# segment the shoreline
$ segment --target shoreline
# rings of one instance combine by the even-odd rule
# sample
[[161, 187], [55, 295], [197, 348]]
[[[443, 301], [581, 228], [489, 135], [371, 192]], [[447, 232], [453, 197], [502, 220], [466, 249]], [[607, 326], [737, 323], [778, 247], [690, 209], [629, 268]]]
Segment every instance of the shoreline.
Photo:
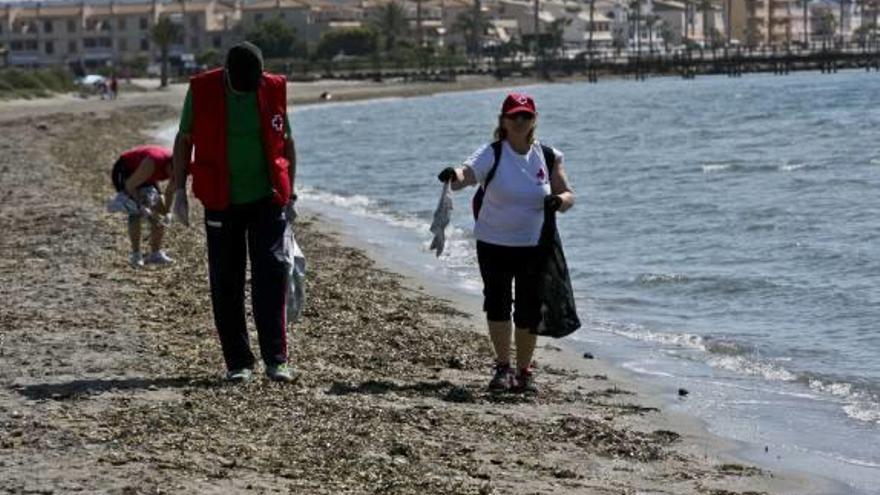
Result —
[[[585, 361], [565, 345], [550, 344], [546, 340], [540, 344], [539, 363], [543, 363], [539, 379], [553, 380], [548, 390], [549, 397], [538, 399], [537, 403], [519, 402], [514, 398], [512, 404], [494, 402], [480, 390], [486, 374], [484, 362], [488, 356], [480, 355], [486, 351], [485, 341], [481, 349], [478, 342], [486, 340], [482, 334], [481, 313], [461, 312], [461, 308], [475, 305], [473, 301], [458, 301], [452, 298], [450, 303], [438, 300], [434, 296], [439, 289], [417, 279], [414, 275], [387, 265], [389, 260], [384, 261], [367, 248], [360, 251], [349, 248], [355, 243], [341, 232], [334, 232], [334, 226], [325, 220], [305, 219], [305, 244], [313, 250], [306, 255], [321, 260], [320, 250], [336, 251], [353, 257], [354, 264], [348, 267], [379, 281], [395, 293], [408, 294], [432, 309], [428, 314], [435, 315], [451, 326], [475, 334], [462, 339], [476, 346], [465, 357], [434, 370], [436, 385], [446, 381], [452, 384], [449, 389], [436, 389], [447, 394], [438, 396], [438, 391], [418, 390], [414, 398], [411, 390], [405, 386], [408, 375], [417, 380], [431, 380], [430, 376], [420, 377], [417, 365], [413, 371], [413, 362], [401, 354], [401, 364], [395, 364], [393, 368], [400, 368], [401, 374], [394, 373], [363, 360], [364, 356], [349, 356], [331, 348], [309, 349], [310, 346], [322, 344], [302, 342], [304, 336], [320, 340], [323, 336], [321, 328], [307, 326], [299, 332], [294, 345], [307, 347], [298, 351], [303, 353], [304, 362], [312, 362], [318, 366], [309, 373], [321, 372], [340, 378], [329, 387], [342, 390], [336, 396], [339, 400], [354, 396], [356, 406], [365, 406], [368, 410], [378, 411], [383, 418], [388, 419], [388, 412], [401, 407], [418, 411], [438, 411], [438, 414], [457, 418], [461, 412], [462, 418], [472, 422], [483, 415], [501, 412], [507, 421], [516, 421], [516, 418], [527, 417], [540, 425], [544, 420], [553, 423], [557, 417], [574, 418], [572, 421], [590, 420], [592, 412], [586, 418], [575, 414], [572, 408], [598, 411], [600, 421], [610, 415], [614, 427], [606, 432], [674, 431], [683, 438], [667, 446], [668, 440], [657, 443], [648, 437], [627, 437], [636, 433], [625, 433], [620, 445], [629, 445], [630, 440], [639, 452], [642, 447], [653, 453], [655, 445], [662, 450], [671, 448], [677, 455], [690, 455], [686, 469], [674, 457], [651, 462], [649, 468], [639, 462], [626, 461], [612, 456], [609, 461], [591, 449], [578, 445], [578, 448], [585, 448], [588, 457], [571, 460], [556, 452], [557, 445], [534, 444], [533, 448], [541, 448], [540, 453], [550, 455], [554, 463], [542, 467], [542, 465], [527, 465], [526, 468], [509, 468], [504, 460], [500, 464], [488, 463], [487, 466], [472, 458], [475, 452], [489, 455], [498, 446], [478, 444], [477, 450], [462, 454], [468, 459], [468, 468], [477, 469], [464, 484], [429, 485], [429, 491], [451, 486], [468, 490], [481, 487], [480, 483], [489, 484], [494, 480], [505, 491], [515, 487], [516, 492], [551, 490], [553, 492], [579, 492], [579, 490], [605, 491], [603, 487], [613, 487], [624, 493], [632, 489], [660, 489], [675, 486], [675, 493], [737, 493], [731, 490], [769, 490], [770, 493], [833, 493], [840, 488], [826, 480], [817, 481], [794, 473], [776, 473], [771, 475], [734, 463], [737, 459], [735, 455], [726, 455], [732, 449], [736, 451], [735, 444], [708, 433], [698, 419], [690, 416], [681, 419], [667, 413], [655, 413], [651, 408], [664, 407], [662, 398], [658, 395], [652, 396], [647, 385], [627, 376], [625, 370], [617, 369], [600, 360]], [[161, 362], [154, 362], [154, 354], [165, 355], [165, 359], [196, 359], [195, 363], [174, 364], [173, 368], [179, 375], [155, 382], [141, 388], [123, 380], [123, 385], [86, 385], [84, 390], [71, 385], [79, 382], [82, 371], [77, 372], [75, 364], [72, 372], [61, 375], [61, 378], [73, 377], [77, 379], [65, 382], [56, 376], [14, 376], [11, 390], [25, 391], [19, 394], [31, 401], [37, 401], [35, 405], [12, 394], [0, 393], [0, 421], [12, 425], [12, 431], [21, 431], [23, 438], [28, 434], [15, 428], [21, 413], [14, 415], [15, 407], [26, 408], [34, 413], [27, 418], [38, 417], [43, 414], [42, 424], [52, 426], [55, 402], [71, 401], [74, 408], [85, 408], [87, 412], [94, 404], [81, 404], [79, 400], [101, 402], [109, 399], [110, 405], [103, 404], [111, 410], [111, 418], [136, 421], [146, 417], [157, 424], [159, 433], [176, 431], [187, 426], [176, 425], [173, 418], [157, 415], [153, 403], [164, 404], [179, 413], [196, 408], [197, 417], [218, 420], [208, 412], [200, 410], [192, 404], [192, 397], [235, 407], [237, 400], [248, 402], [249, 399], [232, 394], [228, 388], [216, 388], [211, 377], [216, 375], [213, 369], [204, 370], [204, 356], [193, 355], [191, 351], [183, 351], [174, 346], [196, 345], [198, 353], [208, 356], [208, 363], [215, 362], [219, 354], [219, 348], [215, 341], [211, 341], [208, 330], [198, 330], [199, 342], [193, 342], [190, 335], [168, 334], [169, 315], [162, 315], [163, 310], [179, 317], [184, 309], [180, 304], [160, 305], [149, 301], [146, 308], [139, 308], [136, 301], [127, 301], [124, 305], [132, 314], [140, 317], [126, 323], [136, 335], [140, 331], [156, 332], [170, 339], [170, 343], [149, 341], [151, 337], [144, 335], [139, 338], [147, 339], [129, 349], [124, 342], [119, 342], [116, 351], [125, 356], [133, 353], [148, 361], [143, 371], [163, 375], [168, 372], [162, 369]], [[104, 242], [100, 262], [89, 265], [86, 280], [98, 280], [88, 285], [100, 284], [101, 280], [113, 279], [107, 275], [100, 275], [106, 263], [115, 278], [115, 287], [136, 298], [149, 298], [163, 292], [163, 285], [179, 281], [186, 271], [198, 267], [203, 258], [203, 246], [200, 247], [197, 227], [186, 232], [172, 228], [169, 241], [174, 243], [175, 249], [187, 253], [190, 259], [183, 259], [171, 271], [147, 274], [129, 273], [120, 256], [126, 243], [121, 233], [122, 222], [106, 214], [89, 214], [96, 217], [87, 219], [102, 233], [100, 239]], [[145, 465], [162, 465], [162, 463], [186, 466], [185, 472], [208, 474], [208, 483], [195, 481], [192, 475], [180, 477], [163, 471], [164, 474], [154, 481], [158, 484], [171, 480], [196, 489], [225, 486], [233, 491], [261, 491], [270, 488], [259, 483], [266, 480], [256, 479], [253, 473], [242, 477], [252, 483], [250, 486], [231, 482], [227, 476], [216, 477], [217, 472], [193, 458], [166, 459], [163, 457], [175, 444], [164, 438], [156, 438], [156, 432], [138, 430], [134, 438], [114, 425], [100, 425], [111, 431], [111, 436], [125, 446], [121, 454], [113, 452], [104, 454], [108, 459], [108, 466], [123, 466], [120, 474], [123, 477], [144, 474]], [[372, 288], [359, 286], [347, 287], [323, 274], [320, 267], [308, 275], [330, 289], [324, 294], [322, 288], [315, 292], [312, 301], [322, 314], [307, 313], [307, 319], [331, 318], [323, 322], [334, 321], [339, 314], [345, 317], [339, 322], [344, 326], [370, 323], [362, 321], [364, 314], [371, 319], [376, 318], [384, 324], [394, 324], [396, 317], [403, 317], [405, 322], [435, 325], [418, 314], [400, 313], [401, 307], [388, 312], [381, 309], [378, 313], [363, 306], [359, 298], [368, 296], [362, 294], [349, 300], [335, 301], [331, 294], [341, 294], [349, 289], [359, 293]], [[63, 163], [63, 167], [76, 170], [77, 168], [91, 172], [79, 185], [88, 197], [76, 203], [84, 209], [94, 212], [106, 195], [110, 185], [104, 183], [99, 159], [92, 163], [85, 163], [100, 156], [113, 155], [106, 145], [118, 145], [119, 136], [107, 138], [103, 134], [83, 152], [84, 156], [72, 158], [76, 163]], [[399, 474], [394, 466], [407, 466], [413, 469], [422, 464], [424, 455], [407, 454], [406, 445], [390, 445], [390, 453], [369, 459], [368, 465], [379, 462], [382, 472]], [[305, 390], [283, 391], [286, 398], [291, 400], [295, 407], [301, 407], [307, 411], [311, 405], [303, 402], [307, 398], [318, 399], [326, 394], [328, 383], [322, 382], [322, 376], [307, 377]], [[37, 132], [36, 135], [47, 133], [55, 140], [62, 138], [62, 142], [55, 142], [53, 153], [58, 159], [65, 155], [64, 151], [79, 149], [68, 142], [70, 135], [78, 135], [76, 130], [65, 130], [64, 117], [51, 117], [47, 131]], [[187, 302], [201, 309], [198, 315], [189, 315], [185, 321], [190, 321], [196, 328], [205, 328], [211, 315], [205, 313], [204, 301], [199, 302], [198, 291], [188, 297]], [[88, 116], [89, 122], [103, 131], [125, 122], [123, 116], [106, 112], [98, 116]], [[350, 360], [361, 365], [356, 369], [361, 371], [353, 376], [345, 369], [339, 369], [339, 364], [320, 357], [320, 352], [331, 352], [344, 363]], [[144, 123], [156, 122], [155, 118], [169, 118], [173, 113], [164, 110], [142, 108]], [[12, 329], [25, 321], [18, 306], [2, 316]], [[329, 479], [322, 480], [320, 477], [311, 482], [317, 484], [292, 484], [291, 487], [313, 487], [316, 492], [334, 491], [332, 486], [326, 484]], [[448, 474], [446, 482], [456, 479], [454, 460], [429, 466]], [[247, 390], [265, 401], [274, 391], [271, 385], [265, 386], [262, 383]], [[356, 491], [378, 486], [370, 478], [360, 478], [358, 474], [352, 479]], [[512, 473], [515, 480], [520, 476], [533, 476], [535, 479], [523, 485], [505, 486], [505, 476]], [[19, 369], [13, 366], [17, 360], [0, 347], [0, 359], [5, 369]], [[351, 390], [366, 386], [375, 387], [384, 382], [385, 392], [369, 392], [369, 395], [355, 394]], [[27, 262], [14, 258], [11, 260], [25, 264], [21, 268], [10, 264], [1, 265], [3, 273], [19, 274], [19, 270], [27, 269]], [[135, 404], [137, 412], [143, 416], [132, 416], [127, 407], [118, 408], [113, 402], [116, 399], [128, 399], [128, 404]], [[219, 455], [207, 443], [197, 443], [196, 451], [208, 457]], [[411, 441], [416, 453], [424, 449], [430, 453], [431, 446], [416, 443], [417, 437], [411, 434], [404, 437]], [[25, 476], [17, 476], [13, 479], [26, 478], [41, 484], [41, 474], [25, 470]], [[90, 252], [89, 244], [95, 242], [92, 238], [84, 239], [85, 244], [78, 246], [72, 255], [83, 255], [78, 250]], [[265, 461], [260, 466], [271, 466], [277, 459], [261, 452], [256, 457]], [[25, 252], [28, 256], [25, 261], [34, 257], [46, 260], [45, 253], [38, 252], [32, 247]], [[11, 122], [7, 126], [15, 129], [24, 129], [36, 123], [32, 120], [23, 123]], [[652, 486], [643, 471], [651, 471], [663, 481]], [[569, 431], [577, 439], [584, 439], [588, 431], [577, 428]], [[45, 447], [45, 434], [25, 446]], [[463, 394], [464, 403], [442, 399], [450, 394]], [[15, 344], [14, 350], [25, 351], [31, 348], [28, 340]], [[123, 140], [136, 140], [137, 131], [125, 130]], [[455, 347], [440, 339], [434, 343], [443, 346], [444, 351], [454, 351]], [[150, 449], [145, 450], [138, 448], [138, 444], [131, 442], [136, 439], [145, 440]], [[358, 384], [357, 379], [364, 373], [378, 377]], [[123, 376], [132, 370], [120, 364], [121, 368], [113, 368]], [[26, 224], [4, 225], [11, 228], [14, 234]], [[68, 435], [84, 435], [68, 425]], [[430, 471], [420, 471], [404, 473], [405, 476], [416, 476]], [[409, 421], [418, 421], [418, 418], [402, 421], [403, 430], [408, 429]], [[148, 325], [144, 324], [143, 317], [154, 318], [156, 320]], [[234, 440], [250, 437], [236, 437], [236, 431], [227, 431]], [[0, 485], [0, 489], [15, 490], [15, 485]], [[60, 198], [73, 201], [73, 197], [68, 195], [76, 191], [70, 191]], [[542, 411], [539, 421], [534, 418], [536, 407]], [[289, 404], [277, 404], [283, 415]], [[108, 379], [105, 372], [97, 380], [104, 384]], [[451, 419], [451, 424], [458, 424], [457, 429], [468, 423], [457, 423], [458, 419]], [[161, 285], [150, 279], [150, 275], [159, 276]], [[54, 384], [39, 388], [46, 378]], [[528, 429], [533, 422], [516, 423]], [[85, 371], [86, 374], [101, 374], [102, 370]], [[237, 466], [223, 466], [239, 474]], [[444, 323], [432, 331], [446, 330]], [[409, 342], [420, 350], [418, 340]], [[638, 402], [634, 406], [629, 400], [634, 396]], [[600, 423], [587, 422], [590, 427], [597, 427]], [[44, 117], [39, 112], [29, 119]], [[4, 148], [14, 149], [12, 143], [5, 144]], [[73, 354], [81, 359], [89, 354]], [[97, 445], [102, 445], [100, 439], [92, 439]], [[443, 359], [443, 355], [435, 355], [432, 359]], [[204, 285], [204, 280], [194, 281], [198, 285]], [[115, 310], [113, 313], [121, 318], [126, 318]], [[2, 346], [10, 345], [12, 340], [1, 343]], [[38, 393], [44, 390], [51, 392], [47, 395]], [[332, 405], [322, 404], [334, 412]], [[64, 427], [55, 427], [55, 431], [63, 431]], [[9, 467], [5, 460], [0, 468]], [[378, 262], [380, 270], [371, 267]], [[4, 383], [4, 389], [8, 390], [10, 384]], [[421, 339], [434, 334], [422, 334]], [[422, 352], [432, 352], [434, 349], [425, 349]], [[331, 310], [328, 314], [323, 314], [326, 308]], [[88, 311], [79, 316], [88, 317]], [[336, 344], [345, 344], [345, 338]], [[9, 447], [0, 444], [0, 450]], [[676, 478], [676, 472], [685, 478]], [[67, 324], [76, 327], [76, 323], [68, 322]], [[395, 382], [403, 377], [404, 383]], [[347, 279], [354, 284], [357, 279]], [[552, 367], [546, 363], [553, 360]], [[390, 356], [397, 356], [396, 350]], [[555, 440], [565, 442], [561, 437]], [[334, 237], [342, 239], [334, 242]]]
[[[582, 355], [587, 344], [567, 339], [545, 338], [538, 340], [534, 359], [539, 370], [545, 366], [569, 370], [581, 375], [603, 376], [616, 387], [633, 392], [638, 399], [639, 407], [656, 411], [651, 428], [676, 432], [683, 437], [681, 448], [692, 455], [707, 458], [712, 457], [723, 463], [753, 465], [762, 470], [767, 469], [773, 481], [765, 493], [788, 493], [802, 495], [827, 495], [833, 493], [849, 493], [850, 487], [837, 481], [800, 470], [770, 468], [749, 458], [745, 453], [758, 447], [747, 442], [726, 438], [711, 432], [706, 421], [686, 412], [672, 412], [667, 409], [679, 398], [675, 388], [659, 392], [646, 380], [612, 362], [597, 356], [586, 360]], [[303, 212], [315, 219], [319, 230], [340, 239], [343, 245], [357, 246], [382, 269], [401, 276], [403, 285], [412, 291], [425, 293], [450, 304], [464, 313], [460, 316], [474, 333], [487, 340], [484, 316], [478, 297], [462, 293], [394, 260], [391, 255], [378, 248], [362, 242], [356, 235], [348, 233], [342, 225], [316, 211], [303, 207]], [[577, 332], [588, 332], [589, 328], [583, 327]], [[539, 387], [543, 377], [538, 374]]]

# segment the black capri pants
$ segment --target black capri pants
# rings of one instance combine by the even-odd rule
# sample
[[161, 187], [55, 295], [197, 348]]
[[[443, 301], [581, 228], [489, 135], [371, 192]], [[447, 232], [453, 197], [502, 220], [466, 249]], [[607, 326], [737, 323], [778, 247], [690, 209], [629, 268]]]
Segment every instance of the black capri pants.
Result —
[[[540, 259], [538, 246], [517, 247], [497, 245], [477, 240], [477, 257], [484, 288], [484, 299], [483, 308], [489, 321], [510, 321], [512, 305], [514, 307], [513, 320], [517, 328], [535, 328], [540, 321], [540, 303], [538, 287]], [[510, 286], [514, 282], [515, 294]]]

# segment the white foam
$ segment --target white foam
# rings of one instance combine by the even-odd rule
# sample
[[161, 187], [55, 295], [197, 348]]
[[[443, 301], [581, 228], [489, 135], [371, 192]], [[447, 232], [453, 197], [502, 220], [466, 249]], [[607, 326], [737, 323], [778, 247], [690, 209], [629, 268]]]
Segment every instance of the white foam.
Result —
[[702, 336], [684, 333], [673, 333], [653, 332], [642, 327], [634, 325], [629, 325], [625, 328], [615, 327], [612, 325], [604, 325], [605, 330], [618, 335], [637, 340], [665, 345], [688, 348], [706, 352], [707, 350], [705, 341]]
[[790, 172], [806, 168], [808, 165], [804, 163], [799, 163], [801, 164], [786, 164], [779, 166], [779, 170], [783, 172]]
[[754, 360], [742, 355], [738, 356], [727, 356], [711, 356], [707, 361], [711, 366], [737, 372], [755, 376], [759, 376], [767, 380], [776, 381], [795, 381], [798, 377], [789, 371], [770, 363]]
[[872, 165], [876, 165], [880, 166], [880, 158], [875, 158], [870, 160], [870, 164]]
[[702, 166], [702, 173], [715, 173], [724, 171], [729, 170], [732, 166], [729, 164], [706, 164]]
[[620, 365], [624, 368], [636, 373], [647, 375], [672, 378], [676, 376], [666, 372], [655, 370], [651, 370], [641, 365], [634, 362], [627, 362]]
[[877, 397], [867, 392], [856, 390], [853, 384], [842, 382], [836, 382], [826, 383], [816, 379], [809, 380], [809, 387], [813, 390], [817, 392], [829, 395], [842, 400], [844, 404], [842, 407], [843, 411], [850, 417], [860, 421], [880, 424], [880, 402]]

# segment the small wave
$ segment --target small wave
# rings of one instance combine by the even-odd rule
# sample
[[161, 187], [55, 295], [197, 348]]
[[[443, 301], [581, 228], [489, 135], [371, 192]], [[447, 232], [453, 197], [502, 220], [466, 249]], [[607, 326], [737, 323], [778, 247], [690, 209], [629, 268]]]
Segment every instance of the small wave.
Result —
[[845, 404], [842, 408], [849, 417], [860, 421], [880, 424], [880, 397], [866, 390], [862, 390], [852, 383], [837, 381], [824, 381], [818, 378], [809, 378], [808, 383], [811, 390], [841, 399]]
[[690, 278], [685, 275], [681, 274], [646, 273], [637, 276], [636, 280], [640, 285], [652, 286], [668, 284], [685, 283], [689, 282]]
[[732, 170], [734, 166], [733, 164], [725, 164], [720, 163], [716, 164], [706, 164], [702, 165], [702, 172], [707, 174], [712, 173], [716, 173], [725, 171]]
[[779, 171], [784, 172], [791, 172], [807, 168], [809, 164], [803, 163], [799, 163], [797, 164], [784, 164], [779, 166]]
[[870, 164], [880, 166], [880, 158], [874, 158], [870, 160]]
[[777, 365], [771, 363], [758, 360], [743, 355], [733, 356], [729, 355], [727, 356], [712, 356], [707, 361], [711, 366], [736, 372], [754, 376], [758, 376], [771, 381], [780, 381], [789, 382], [797, 380], [797, 375]]
[[634, 326], [631, 328], [609, 328], [609, 332], [625, 337], [642, 341], [703, 351], [707, 351], [704, 338], [700, 336], [686, 333], [673, 333], [655, 332], [639, 327]]

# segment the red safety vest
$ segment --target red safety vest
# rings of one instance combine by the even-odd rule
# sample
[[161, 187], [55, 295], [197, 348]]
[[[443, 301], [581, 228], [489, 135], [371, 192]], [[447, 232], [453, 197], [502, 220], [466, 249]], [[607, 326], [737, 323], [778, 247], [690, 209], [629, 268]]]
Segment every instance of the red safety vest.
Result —
[[[194, 159], [190, 169], [193, 179], [193, 192], [207, 210], [225, 210], [230, 202], [229, 168], [227, 150], [226, 86], [223, 68], [218, 68], [204, 72], [193, 77], [190, 82], [194, 118], [192, 134], [194, 149]], [[285, 77], [264, 72], [257, 93], [263, 145], [270, 180], [273, 187], [273, 201], [282, 206], [286, 204], [291, 194], [289, 170], [291, 165], [284, 154], [284, 139], [287, 102]]]

